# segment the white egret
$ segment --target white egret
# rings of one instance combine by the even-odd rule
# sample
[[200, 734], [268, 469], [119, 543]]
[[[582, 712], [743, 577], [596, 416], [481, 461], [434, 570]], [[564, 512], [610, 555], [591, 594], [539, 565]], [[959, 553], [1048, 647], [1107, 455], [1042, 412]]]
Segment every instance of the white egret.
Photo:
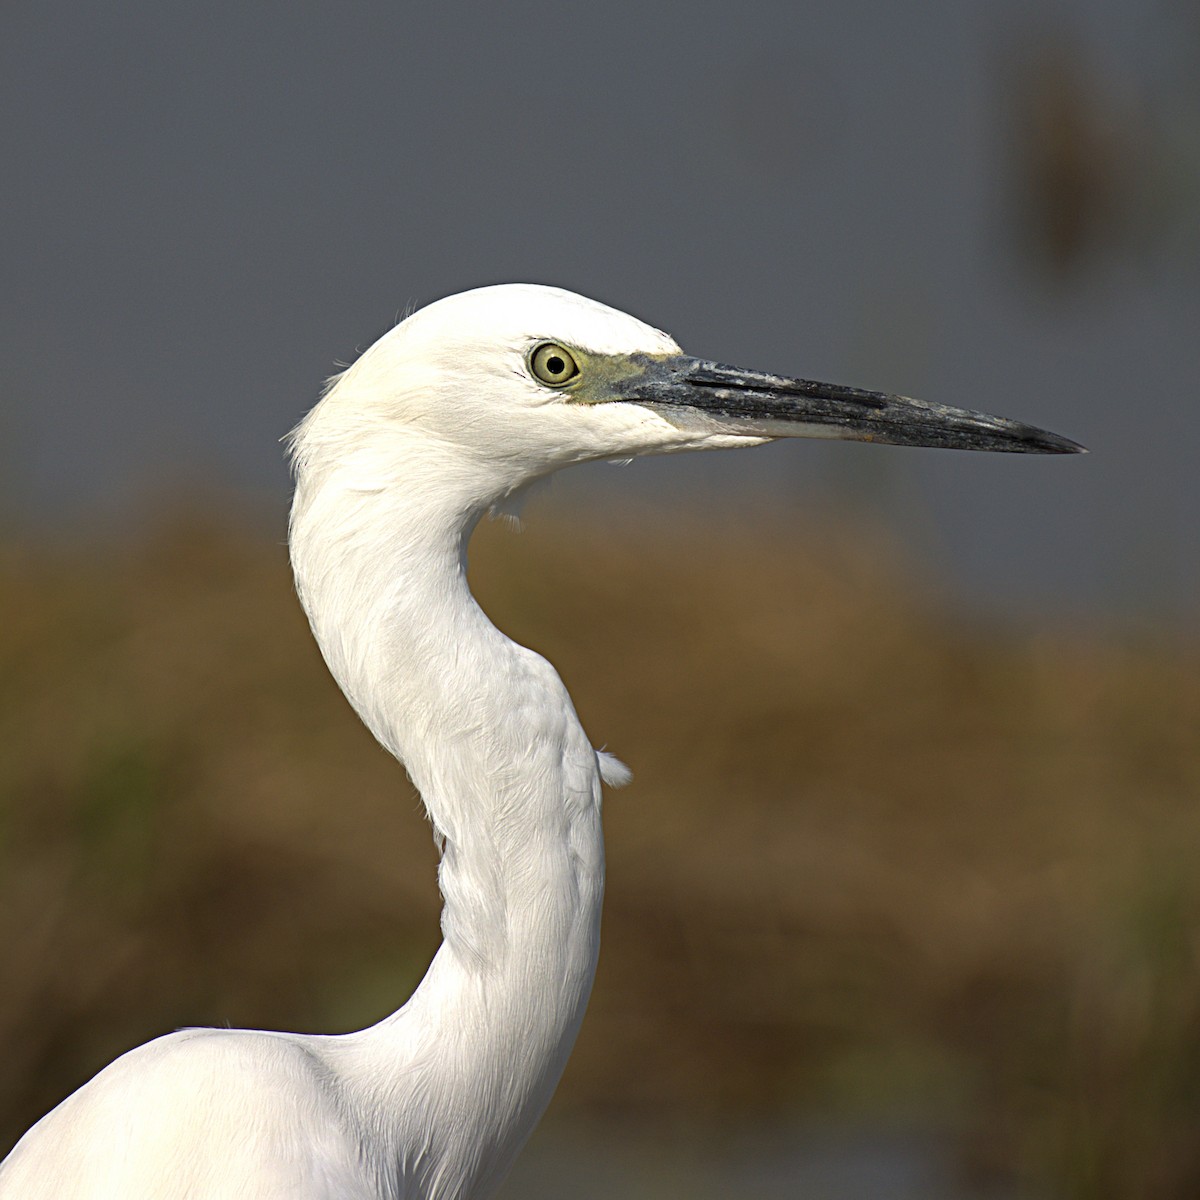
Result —
[[457, 1200], [492, 1195], [550, 1100], [580, 1025], [596, 966], [604, 869], [600, 782], [625, 783], [626, 767], [593, 748], [552, 665], [499, 633], [475, 603], [465, 577], [466, 542], [481, 515], [560, 467], [589, 460], [752, 445], [786, 435], [988, 450], [1063, 453], [1080, 449], [1066, 439], [1008, 420], [893, 396], [737, 369], [684, 356], [672, 338], [627, 315], [559, 289], [528, 285], [485, 287], [436, 302], [394, 327], [336, 379], [291, 436], [296, 482], [289, 537], [298, 592], [331, 672], [364, 722], [407, 769], [423, 796], [441, 851], [442, 945], [408, 1003], [369, 1029], [338, 1036], [194, 1028], [159, 1037], [119, 1058], [34, 1125], [0, 1167], [0, 1198], [12, 1200]]

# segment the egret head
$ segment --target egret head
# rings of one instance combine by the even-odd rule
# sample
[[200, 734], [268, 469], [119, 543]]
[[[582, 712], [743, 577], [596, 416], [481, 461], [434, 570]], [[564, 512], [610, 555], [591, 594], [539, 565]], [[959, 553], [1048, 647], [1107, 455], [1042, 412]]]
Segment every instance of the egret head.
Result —
[[684, 355], [672, 338], [631, 316], [558, 288], [517, 284], [486, 287], [442, 299], [408, 317], [368, 349], [333, 385], [296, 433], [293, 445], [301, 467], [324, 447], [383, 472], [390, 457], [411, 462], [415, 446], [439, 455], [445, 467], [462, 476], [474, 473], [488, 499], [496, 499], [560, 467], [585, 460], [752, 445], [784, 436], [837, 438], [923, 446], [1042, 453], [1074, 452], [1081, 448], [1053, 434], [1006, 419], [890, 395], [739, 369]]

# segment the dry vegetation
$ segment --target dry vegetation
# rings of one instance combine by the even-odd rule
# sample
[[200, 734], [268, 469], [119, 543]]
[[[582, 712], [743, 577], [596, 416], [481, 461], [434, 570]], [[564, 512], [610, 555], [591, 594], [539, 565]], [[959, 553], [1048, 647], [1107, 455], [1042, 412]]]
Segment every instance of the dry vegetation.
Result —
[[[699, 1127], [782, 1114], [934, 1126], [958, 1142], [968, 1175], [1057, 1197], [1195, 1197], [1200, 1191], [1200, 656], [1189, 645], [1074, 631], [981, 628], [952, 617], [861, 530], [834, 543], [804, 534], [556, 519], [537, 510], [526, 534], [483, 529], [472, 551], [476, 588], [499, 625], [558, 664], [592, 736], [634, 766], [635, 784], [606, 801], [610, 880], [605, 943], [593, 1004], [557, 1103], [583, 1117], [683, 1117]], [[327, 1030], [370, 1023], [401, 1001], [437, 944], [433, 848], [407, 780], [360, 727], [326, 675], [292, 595], [283, 547], [209, 523], [177, 522], [138, 549], [46, 554], [12, 543], [0, 552], [0, 1018], [4, 1142], [113, 1055], [155, 1033], [195, 1022]]]

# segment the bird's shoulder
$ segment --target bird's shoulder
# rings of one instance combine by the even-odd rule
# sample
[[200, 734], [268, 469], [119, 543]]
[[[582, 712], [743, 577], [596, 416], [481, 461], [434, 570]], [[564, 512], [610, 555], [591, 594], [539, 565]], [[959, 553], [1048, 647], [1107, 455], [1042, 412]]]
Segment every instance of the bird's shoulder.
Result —
[[107, 1200], [145, 1194], [168, 1200], [178, 1195], [207, 1200], [333, 1200], [333, 1196], [365, 1200], [375, 1194], [359, 1176], [357, 1139], [340, 1107], [336, 1081], [319, 1054], [296, 1037], [244, 1030], [183, 1030], [157, 1039], [122, 1055], [38, 1122], [21, 1140], [0, 1169], [0, 1200]]

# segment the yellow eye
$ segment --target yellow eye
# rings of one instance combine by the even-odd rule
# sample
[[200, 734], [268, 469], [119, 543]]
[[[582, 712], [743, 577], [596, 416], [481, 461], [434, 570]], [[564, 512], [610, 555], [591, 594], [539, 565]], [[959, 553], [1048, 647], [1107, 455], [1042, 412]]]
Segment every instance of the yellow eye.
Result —
[[572, 381], [579, 373], [579, 367], [572, 354], [561, 345], [553, 343], [542, 343], [534, 349], [529, 357], [530, 370], [537, 380], [551, 387], [561, 387]]

